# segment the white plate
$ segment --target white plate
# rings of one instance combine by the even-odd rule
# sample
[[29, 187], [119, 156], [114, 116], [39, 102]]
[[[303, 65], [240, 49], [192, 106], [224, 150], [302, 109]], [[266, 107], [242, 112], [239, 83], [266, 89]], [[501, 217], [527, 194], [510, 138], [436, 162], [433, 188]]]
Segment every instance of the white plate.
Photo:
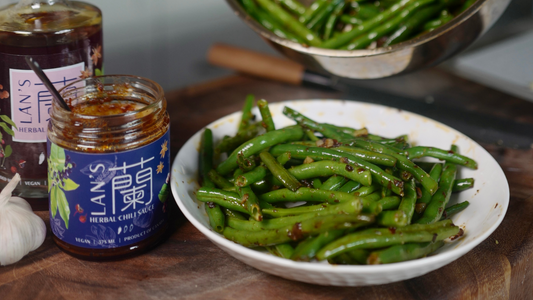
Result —
[[[281, 113], [284, 106], [288, 106], [317, 121], [358, 128], [367, 127], [371, 133], [393, 138], [406, 133], [413, 144], [433, 146], [448, 149], [452, 143], [458, 145], [461, 153], [476, 160], [480, 166], [478, 170], [460, 168], [458, 178], [475, 177], [475, 188], [451, 196], [450, 204], [467, 200], [471, 203], [466, 210], [453, 217], [454, 224], [465, 228], [465, 236], [459, 240], [447, 244], [433, 256], [411, 261], [384, 265], [362, 266], [330, 265], [325, 263], [296, 262], [244, 247], [226, 239], [211, 229], [203, 204], [196, 200], [195, 192], [198, 188], [197, 178], [198, 152], [202, 130], [189, 139], [179, 152], [172, 165], [172, 191], [179, 208], [191, 223], [214, 243], [232, 256], [260, 270], [289, 279], [322, 285], [355, 286], [382, 284], [413, 278], [437, 269], [457, 259], [485, 240], [501, 223], [507, 210], [509, 201], [509, 188], [505, 175], [496, 161], [479, 145], [464, 135], [447, 126], [427, 118], [404, 111], [387, 107], [351, 101], [327, 100], [299, 100], [271, 104], [270, 107], [276, 126], [280, 128], [295, 123]], [[235, 134], [240, 117], [240, 111], [211, 123], [208, 127], [212, 129], [215, 142], [220, 140], [223, 136]]]

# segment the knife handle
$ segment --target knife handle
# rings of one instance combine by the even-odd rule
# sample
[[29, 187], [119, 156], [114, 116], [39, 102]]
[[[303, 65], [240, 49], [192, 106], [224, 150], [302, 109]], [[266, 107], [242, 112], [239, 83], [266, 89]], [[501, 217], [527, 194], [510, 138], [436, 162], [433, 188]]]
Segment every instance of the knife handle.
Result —
[[301, 85], [305, 67], [295, 62], [259, 53], [223, 44], [214, 44], [210, 49], [208, 53], [208, 60], [211, 64], [232, 69], [244, 73], [272, 80], [279, 81], [295, 85]]

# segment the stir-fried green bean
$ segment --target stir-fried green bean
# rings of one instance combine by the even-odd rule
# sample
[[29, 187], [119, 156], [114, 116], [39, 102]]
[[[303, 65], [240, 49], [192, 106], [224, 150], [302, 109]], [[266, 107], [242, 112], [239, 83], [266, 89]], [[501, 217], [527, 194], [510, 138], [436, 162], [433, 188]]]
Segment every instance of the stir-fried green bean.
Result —
[[[473, 186], [474, 178], [455, 179], [458, 167], [478, 168], [475, 161], [460, 154], [455, 146], [449, 151], [423, 146], [409, 147], [407, 136], [388, 138], [368, 133], [367, 129], [356, 129], [317, 122], [290, 108], [284, 108], [284, 114], [296, 121], [299, 125], [276, 129], [266, 101], [259, 101], [262, 120], [249, 125], [249, 121], [241, 121], [243, 134], [256, 124], [265, 124], [266, 133], [244, 141], [214, 168], [213, 160], [218, 155], [213, 149], [213, 133], [207, 128], [203, 133], [200, 145], [199, 175], [202, 186], [196, 192], [196, 198], [204, 204], [211, 227], [228, 239], [247, 247], [263, 247], [273, 255], [299, 261], [323, 260], [341, 264], [378, 264], [409, 260], [429, 255], [441, 246], [443, 240], [463, 233], [448, 217], [468, 207], [468, 201], [447, 207], [452, 191], [459, 192]], [[411, 159], [426, 156], [443, 159], [446, 163], [415, 163]], [[242, 114], [251, 114], [251, 107], [245, 104]], [[247, 102], [254, 98], [250, 95]], [[308, 137], [317, 137], [310, 141]]]

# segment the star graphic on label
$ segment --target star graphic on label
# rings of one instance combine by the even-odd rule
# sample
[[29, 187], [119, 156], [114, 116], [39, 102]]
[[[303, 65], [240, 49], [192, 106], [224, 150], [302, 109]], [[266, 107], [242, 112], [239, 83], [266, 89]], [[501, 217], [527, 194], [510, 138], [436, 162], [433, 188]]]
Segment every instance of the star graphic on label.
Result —
[[166, 151], [168, 150], [167, 143], [169, 141], [166, 141], [162, 144], [161, 148], [162, 146], [162, 150], [160, 151], [161, 157], [162, 158], [166, 157], [165, 156]]
[[163, 168], [164, 168], [163, 162], [159, 162], [161, 163], [157, 166], [157, 174], [161, 173], [163, 172]]

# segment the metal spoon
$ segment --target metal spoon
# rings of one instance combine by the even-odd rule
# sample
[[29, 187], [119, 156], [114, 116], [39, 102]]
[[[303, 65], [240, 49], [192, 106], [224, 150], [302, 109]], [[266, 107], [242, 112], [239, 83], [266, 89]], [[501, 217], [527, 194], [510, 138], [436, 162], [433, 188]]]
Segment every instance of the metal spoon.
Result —
[[65, 101], [61, 96], [50, 80], [45, 74], [39, 64], [29, 56], [25, 56], [25, 59], [30, 68], [34, 71], [39, 78], [52, 95], [61, 105], [65, 110], [70, 111], [71, 111], [70, 107], [68, 105]]

